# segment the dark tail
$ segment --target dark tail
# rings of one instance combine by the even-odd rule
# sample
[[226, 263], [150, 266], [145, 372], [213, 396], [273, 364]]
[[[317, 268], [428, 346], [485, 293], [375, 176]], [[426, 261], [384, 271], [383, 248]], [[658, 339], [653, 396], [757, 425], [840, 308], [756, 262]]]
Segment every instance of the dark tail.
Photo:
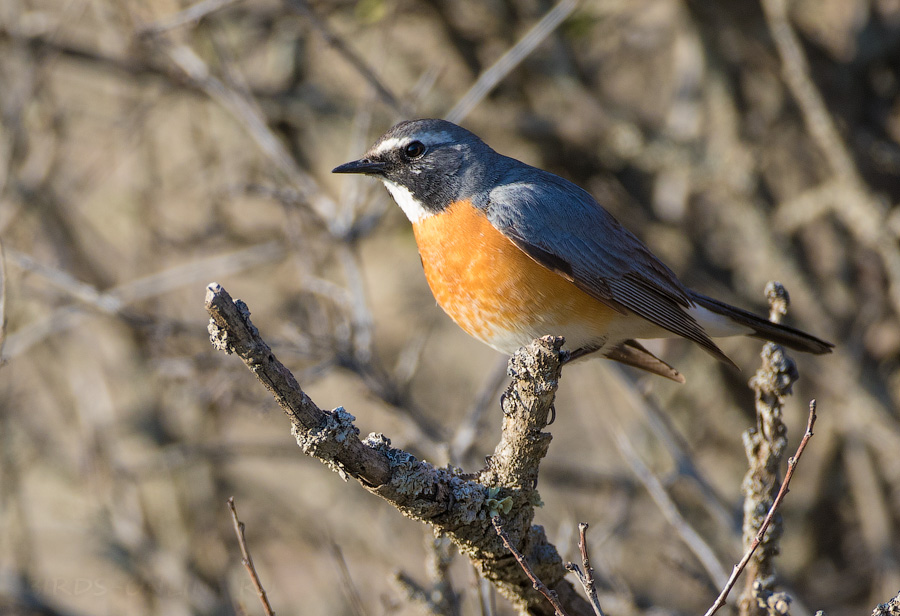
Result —
[[780, 344], [798, 351], [816, 354], [826, 354], [832, 351], [834, 344], [820, 339], [797, 329], [787, 326], [773, 323], [750, 312], [700, 294], [694, 291], [690, 291], [691, 299], [697, 304], [717, 314], [725, 316], [738, 324], [750, 327], [753, 331], [750, 336]]

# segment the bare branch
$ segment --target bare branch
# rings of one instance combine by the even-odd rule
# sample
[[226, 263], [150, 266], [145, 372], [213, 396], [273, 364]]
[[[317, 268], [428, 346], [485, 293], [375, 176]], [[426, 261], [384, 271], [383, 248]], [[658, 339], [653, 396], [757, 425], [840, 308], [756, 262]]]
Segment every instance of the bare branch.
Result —
[[259, 337], [259, 333], [249, 319], [249, 311], [243, 302], [233, 300], [221, 285], [212, 282], [207, 288], [206, 307], [211, 317], [210, 333], [214, 346], [228, 353], [235, 353], [241, 358], [274, 396], [294, 425], [295, 431], [306, 430], [312, 434], [305, 442], [307, 454], [314, 455], [337, 470], [344, 471], [372, 487], [387, 485], [391, 478], [390, 462], [387, 455], [363, 444], [357, 437], [358, 432], [351, 422], [351, 416], [340, 408], [331, 413], [321, 410], [302, 390], [288, 369], [276, 359], [269, 346]]
[[[278, 242], [267, 242], [255, 246], [178, 265], [122, 284], [103, 292], [76, 279], [67, 273], [39, 263], [23, 253], [11, 252], [11, 259], [15, 265], [41, 275], [56, 286], [93, 309], [106, 314], [119, 314], [122, 308], [132, 303], [157, 296], [209, 277], [212, 272], [226, 275], [279, 259], [285, 252]], [[47, 338], [74, 326], [91, 313], [79, 305], [68, 305], [57, 309], [47, 316], [30, 323], [10, 333], [5, 341], [3, 359], [13, 359]]]
[[504, 419], [502, 436], [489, 465], [478, 476], [478, 482], [466, 478], [453, 468], [438, 468], [390, 446], [390, 440], [380, 434], [371, 434], [362, 442], [352, 416], [341, 407], [329, 412], [321, 409], [304, 393], [291, 373], [276, 358], [249, 319], [249, 310], [243, 302], [232, 299], [222, 287], [215, 283], [208, 285], [206, 307], [211, 317], [209, 328], [214, 347], [238, 355], [273, 395], [292, 422], [292, 432], [303, 451], [343, 475], [357, 478], [363, 487], [393, 504], [407, 516], [427, 523], [448, 536], [470, 558], [480, 572], [519, 608], [540, 616], [550, 614], [543, 596], [531, 588], [526, 575], [510, 558], [501, 538], [491, 531], [491, 517], [500, 513], [510, 514], [504, 526], [508, 538], [529, 560], [532, 570], [552, 589], [572, 616], [590, 615], [592, 609], [565, 578], [566, 571], [557, 550], [547, 540], [542, 527], [531, 525], [535, 504], [541, 501], [535, 489], [539, 464], [549, 448], [550, 435], [542, 432], [551, 413], [560, 374], [562, 338], [545, 337], [518, 351], [510, 360], [509, 373], [513, 378], [502, 399]]
[[335, 210], [335, 204], [320, 190], [317, 182], [312, 176], [299, 166], [282, 141], [270, 128], [264, 115], [251, 95], [229, 86], [211, 73], [206, 63], [186, 44], [170, 44], [163, 36], [154, 38], [168, 57], [195, 85], [229, 112], [241, 123], [260, 148], [284, 174], [305, 201], [311, 205], [316, 213], [326, 218]]
[[[740, 601], [741, 616], [751, 616], [764, 613], [759, 605], [774, 595], [774, 560], [779, 552], [779, 540], [783, 532], [780, 518], [763, 518], [773, 507], [780, 483], [779, 472], [788, 442], [786, 426], [783, 421], [783, 407], [794, 383], [799, 377], [795, 364], [779, 345], [768, 343], [761, 349], [762, 365], [750, 381], [750, 386], [755, 391], [756, 427], [748, 430], [742, 435], [749, 468], [741, 485], [744, 496], [743, 541], [746, 550], [761, 544], [754, 539], [760, 535], [762, 547], [748, 564], [745, 588]], [[788, 312], [789, 296], [785, 288], [779, 282], [768, 282], [765, 292], [770, 308], [770, 319], [777, 323]], [[758, 532], [764, 523], [770, 531], [762, 536]]]
[[724, 588], [714, 603], [704, 616], [712, 616], [724, 605], [728, 595], [735, 584], [739, 576], [749, 562], [755, 551], [762, 541], [769, 526], [774, 518], [776, 512], [788, 492], [789, 485], [796, 467], [808, 442], [813, 435], [813, 429], [816, 419], [816, 400], [811, 400], [810, 405], [810, 411], [806, 431], [794, 456], [789, 459], [787, 471], [778, 493], [761, 526], [742, 559], [734, 568]]
[[615, 364], [608, 372], [608, 379], [631, 408], [625, 410], [641, 412], [642, 422], [669, 454], [679, 475], [692, 482], [703, 495], [702, 504], [716, 520], [723, 529], [731, 530], [733, 526], [732, 514], [722, 498], [692, 458], [691, 452], [684, 438], [672, 424], [671, 416], [645, 388], [641, 377]]
[[305, 16], [330, 46], [334, 47], [357, 71], [373, 88], [381, 100], [390, 106], [394, 111], [404, 113], [408, 112], [397, 97], [386, 87], [370, 66], [357, 54], [336, 34], [330, 28], [327, 23], [320, 19], [304, 0], [289, 0], [288, 4], [296, 11]]
[[543, 583], [533, 572], [524, 556], [517, 550], [506, 533], [503, 528], [502, 522], [499, 516], [493, 516], [492, 521], [493, 525], [497, 533], [507, 548], [512, 554], [522, 569], [531, 581], [534, 588], [540, 592], [554, 608], [555, 612], [558, 616], [568, 616], [560, 603], [558, 596]]
[[191, 24], [195, 24], [208, 15], [228, 6], [241, 1], [242, 0], [202, 0], [187, 8], [168, 17], [159, 20], [140, 29], [138, 34], [156, 34], [187, 25]]
[[340, 572], [341, 580], [341, 586], [344, 590], [348, 598], [353, 611], [356, 616], [367, 616], [367, 610], [351, 575], [345, 559], [342, 550], [338, 544], [332, 542], [332, 553], [337, 563]]
[[[833, 191], [831, 198], [826, 200], [831, 209], [860, 241], [878, 253], [887, 271], [889, 293], [895, 310], [900, 312], [900, 260], [895, 241], [883, 223], [886, 215], [884, 206], [869, 191], [810, 74], [810, 69], [801, 45], [789, 19], [786, 0], [762, 0], [762, 5], [770, 32], [781, 59], [784, 78], [801, 112], [808, 131], [829, 164], [832, 172], [845, 190]], [[787, 216], [783, 208], [780, 217]]]
[[817, 88], [810, 77], [810, 70], [798, 38], [789, 22], [785, 0], [762, 0], [762, 6], [774, 41], [782, 60], [784, 77], [802, 111], [807, 128], [828, 160], [833, 172], [845, 180], [859, 181], [857, 170]]
[[899, 593], [888, 602], [879, 605], [872, 611], [872, 616], [896, 616], [900, 615], [900, 593]]
[[266, 592], [261, 582], [256, 570], [246, 542], [244, 531], [244, 524], [239, 520], [235, 505], [234, 498], [230, 497], [227, 502], [230, 509], [235, 532], [237, 537], [242, 555], [242, 563], [245, 567], [251, 579], [252, 583], [263, 606], [264, 612], [267, 616], [275, 616], [267, 597]]
[[579, 524], [579, 546], [582, 558], [582, 564], [583, 570], [573, 563], [567, 563], [566, 568], [571, 572], [575, 573], [583, 587], [594, 610], [596, 616], [604, 616], [603, 612], [596, 589], [594, 574], [587, 551], [586, 532], [589, 525], [583, 522]]
[[552, 9], [511, 48], [483, 73], [468, 91], [445, 116], [446, 120], [458, 123], [468, 115], [497, 85], [574, 11], [578, 4], [578, 0], [562, 0]]
[[725, 570], [712, 549], [693, 527], [685, 520], [659, 480], [642, 461], [635, 451], [629, 439], [622, 430], [617, 430], [616, 435], [616, 442], [621, 453], [663, 514], [685, 544], [696, 556], [712, 580], [717, 586], [725, 583], [727, 577]]

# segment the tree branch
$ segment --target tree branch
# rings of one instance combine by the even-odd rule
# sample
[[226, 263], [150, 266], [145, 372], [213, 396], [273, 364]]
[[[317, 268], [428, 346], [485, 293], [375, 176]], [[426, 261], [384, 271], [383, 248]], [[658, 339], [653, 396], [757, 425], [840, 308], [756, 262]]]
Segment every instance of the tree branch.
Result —
[[246, 569], [263, 607], [264, 612], [266, 616], [276, 616], [268, 600], [267, 594], [263, 586], [256, 570], [246, 542], [245, 533], [245, 525], [239, 520], [233, 496], [227, 501], [231, 514], [234, 528], [242, 555], [242, 563]]
[[567, 570], [576, 574], [592, 606], [596, 616], [605, 616], [600, 604], [594, 577], [594, 571], [591, 565], [587, 549], [587, 545], [586, 532], [588, 528], [588, 524], [583, 522], [579, 524], [579, 547], [582, 559], [583, 571], [577, 564], [569, 562], [566, 565]]
[[[744, 446], [750, 467], [743, 481], [744, 505], [743, 540], [745, 551], [752, 552], [752, 557], [746, 565], [747, 574], [745, 588], [740, 600], [740, 616], [765, 616], [767, 603], [776, 594], [774, 590], [775, 576], [774, 559], [780, 551], [779, 541], [783, 533], [781, 516], [776, 513], [777, 496], [782, 482], [779, 477], [779, 471], [788, 442], [787, 430], [782, 418], [784, 402], [799, 375], [794, 362], [778, 344], [766, 343], [762, 351], [762, 365], [749, 383], [755, 392], [757, 425], [743, 433]], [[765, 289], [770, 309], [770, 320], [777, 323], [786, 314], [789, 303], [788, 293], [780, 283], [770, 282]], [[757, 536], [763, 528], [767, 528], [757, 541]]]
[[807, 429], [795, 454], [788, 462], [788, 469], [777, 495], [760, 527], [740, 562], [735, 566], [727, 583], [714, 603], [707, 612], [705, 616], [712, 616], [724, 605], [728, 595], [735, 584], [738, 577], [748, 564], [756, 549], [764, 539], [769, 526], [774, 518], [777, 510], [789, 490], [789, 485], [797, 465], [808, 442], [813, 435], [813, 428], [817, 417], [816, 412], [816, 400], [811, 400]]
[[211, 317], [209, 331], [214, 347], [229, 354], [235, 353], [268, 389], [291, 420], [298, 442], [306, 453], [318, 458], [337, 471], [344, 472], [372, 487], [384, 486], [392, 479], [391, 461], [386, 453], [365, 445], [357, 438], [358, 430], [351, 423], [353, 418], [340, 407], [333, 412], [323, 411], [304, 393], [290, 371], [276, 359], [267, 343], [260, 338], [258, 331], [249, 318], [249, 310], [241, 300], [235, 300], [218, 284], [212, 283], [207, 288], [206, 307]]
[[231, 298], [222, 286], [212, 282], [207, 288], [206, 307], [211, 317], [209, 329], [213, 345], [224, 352], [237, 354], [273, 395], [292, 422], [292, 431], [302, 450], [341, 474], [358, 479], [363, 487], [391, 503], [406, 516], [427, 523], [447, 535], [484, 575], [522, 612], [541, 616], [553, 614], [553, 609], [535, 588], [491, 526], [491, 516], [503, 513], [504, 529], [511, 543], [527, 560], [533, 572], [551, 589], [571, 616], [592, 615], [591, 607], [565, 578], [566, 572], [556, 548], [548, 542], [541, 526], [531, 526], [535, 506], [541, 502], [536, 489], [539, 462], [546, 454], [551, 437], [543, 431], [551, 414], [561, 368], [560, 351], [564, 339], [556, 337], [540, 338], [511, 357], [508, 373], [513, 379], [502, 398], [504, 417], [501, 439], [486, 469], [479, 473], [476, 480], [465, 477], [455, 468], [437, 468], [401, 450], [392, 448], [388, 437], [373, 433], [361, 441], [352, 416], [340, 406], [332, 411], [321, 410], [303, 391], [291, 373], [276, 357], [250, 320], [247, 305]]

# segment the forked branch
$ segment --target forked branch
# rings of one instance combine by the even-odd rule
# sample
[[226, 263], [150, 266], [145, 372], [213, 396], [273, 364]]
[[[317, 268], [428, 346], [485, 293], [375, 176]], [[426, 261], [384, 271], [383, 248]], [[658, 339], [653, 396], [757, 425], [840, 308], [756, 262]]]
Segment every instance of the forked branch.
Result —
[[289, 370], [279, 362], [250, 320], [247, 305], [231, 298], [222, 286], [212, 282], [207, 288], [206, 307], [211, 317], [209, 329], [213, 346], [227, 353], [236, 353], [273, 395], [292, 422], [292, 432], [303, 450], [342, 475], [356, 478], [364, 488], [390, 502], [406, 516], [428, 523], [448, 536], [484, 576], [524, 613], [550, 616], [554, 611], [523, 571], [492, 527], [491, 518], [501, 512], [504, 517], [504, 532], [512, 545], [526, 558], [532, 571], [557, 597], [569, 616], [590, 616], [593, 609], [565, 578], [566, 572], [556, 548], [548, 542], [542, 527], [531, 525], [535, 503], [541, 502], [535, 488], [539, 462], [546, 455], [551, 436], [543, 431], [550, 417], [560, 374], [562, 338], [545, 337], [518, 351], [510, 360], [509, 371], [512, 381], [502, 398], [504, 417], [501, 439], [487, 467], [471, 479], [455, 468], [437, 468], [393, 446], [386, 436], [374, 433], [361, 440], [352, 415], [341, 407], [329, 411], [321, 409], [305, 394]]

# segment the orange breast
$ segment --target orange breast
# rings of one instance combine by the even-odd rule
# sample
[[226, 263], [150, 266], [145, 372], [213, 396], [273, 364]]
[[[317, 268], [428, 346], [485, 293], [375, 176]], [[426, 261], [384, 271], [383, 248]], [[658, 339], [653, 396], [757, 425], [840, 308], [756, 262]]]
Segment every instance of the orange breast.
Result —
[[610, 323], [619, 313], [579, 289], [574, 284], [537, 263], [494, 228], [482, 211], [465, 202], [457, 202], [444, 212], [426, 218], [414, 224], [414, 231], [428, 282], [439, 305], [469, 334], [506, 353], [511, 353], [536, 337], [549, 334], [566, 336], [568, 348], [573, 349], [603, 341]]

